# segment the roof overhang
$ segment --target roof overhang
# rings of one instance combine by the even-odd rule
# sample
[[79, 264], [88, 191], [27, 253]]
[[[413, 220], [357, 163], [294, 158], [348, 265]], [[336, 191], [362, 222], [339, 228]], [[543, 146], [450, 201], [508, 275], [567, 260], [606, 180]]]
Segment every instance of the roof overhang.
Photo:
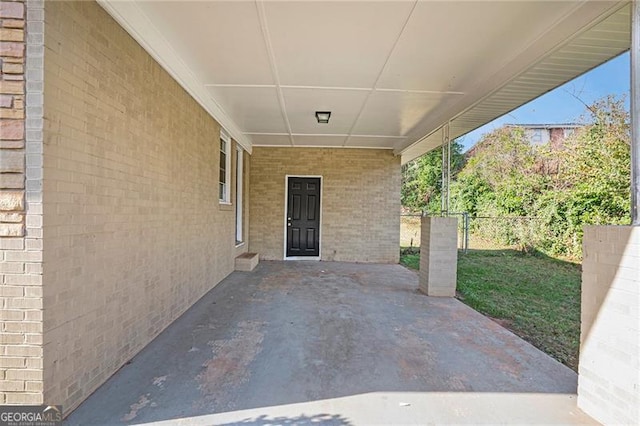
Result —
[[[245, 149], [251, 151], [252, 146], [302, 146], [392, 149], [405, 163], [442, 144], [441, 128], [449, 122], [451, 138], [458, 137], [551, 90], [629, 49], [630, 41], [630, 10], [628, 1], [468, 1], [464, 2], [406, 1], [351, 1], [331, 2], [309, 1], [131, 1], [97, 0]], [[330, 124], [317, 124], [314, 111], [332, 111]]]

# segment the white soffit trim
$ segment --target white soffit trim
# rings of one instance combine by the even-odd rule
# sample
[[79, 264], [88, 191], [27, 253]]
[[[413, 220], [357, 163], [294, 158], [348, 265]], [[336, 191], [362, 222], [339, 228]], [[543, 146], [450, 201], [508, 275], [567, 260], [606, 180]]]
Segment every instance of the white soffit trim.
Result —
[[[612, 1], [610, 2], [583, 2], [587, 7], [593, 6], [595, 10], [590, 10], [590, 15], [576, 15], [584, 20], [592, 19], [571, 36], [565, 36], [563, 41], [543, 55], [538, 56], [519, 72], [484, 96], [479, 96], [477, 101], [461, 111], [462, 113], [449, 115], [451, 124], [450, 135], [453, 139], [465, 134], [513, 110], [628, 50], [629, 46], [628, 1]], [[407, 144], [398, 143], [394, 152], [402, 157], [402, 165], [442, 145], [442, 127], [446, 122], [446, 117], [439, 116], [440, 125], [415, 142]], [[550, 79], [549, 71], [555, 75]], [[521, 58], [526, 58], [526, 54], [522, 53]]]
[[185, 64], [170, 44], [139, 7], [136, 2], [130, 1], [106, 0], [96, 0], [100, 6], [108, 12], [165, 70], [231, 135], [247, 152], [252, 153], [252, 142], [250, 138], [241, 132], [237, 125], [215, 101], [212, 97], [206, 94], [204, 85]]

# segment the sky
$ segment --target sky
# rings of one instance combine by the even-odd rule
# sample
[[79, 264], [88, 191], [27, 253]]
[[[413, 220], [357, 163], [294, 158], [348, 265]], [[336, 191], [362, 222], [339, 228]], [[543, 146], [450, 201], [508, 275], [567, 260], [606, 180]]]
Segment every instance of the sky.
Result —
[[477, 129], [460, 139], [466, 151], [481, 139], [482, 135], [500, 127], [505, 124], [549, 124], [577, 122], [587, 111], [583, 103], [589, 104], [609, 94], [614, 94], [619, 96], [626, 95], [627, 109], [629, 104], [630, 78], [630, 56], [628, 52], [611, 60], [550, 92], [495, 120]]

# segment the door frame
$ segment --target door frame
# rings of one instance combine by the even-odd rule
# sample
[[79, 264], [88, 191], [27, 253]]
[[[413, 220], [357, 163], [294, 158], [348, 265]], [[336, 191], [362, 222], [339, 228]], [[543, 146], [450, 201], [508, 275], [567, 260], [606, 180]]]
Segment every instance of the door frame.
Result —
[[[283, 226], [284, 233], [283, 248], [283, 260], [313, 260], [317, 261], [321, 260], [322, 252], [322, 216], [323, 193], [324, 190], [323, 175], [292, 175], [286, 174], [284, 179], [285, 191], [284, 203]], [[319, 178], [320, 180], [319, 225], [318, 235], [319, 243], [319, 256], [287, 256], [287, 228], [288, 198], [289, 178]]]

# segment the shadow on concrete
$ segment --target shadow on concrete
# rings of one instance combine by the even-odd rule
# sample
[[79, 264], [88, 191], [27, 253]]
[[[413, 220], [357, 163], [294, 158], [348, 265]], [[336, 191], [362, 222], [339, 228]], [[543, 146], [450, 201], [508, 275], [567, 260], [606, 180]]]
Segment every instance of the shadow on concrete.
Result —
[[[325, 401], [356, 401], [356, 412], [377, 412], [391, 396], [414, 392], [418, 396], [412, 407], [423, 406], [420, 400], [436, 394], [455, 395], [510, 394], [572, 394], [576, 393], [577, 377], [575, 373], [489, 319], [454, 299], [431, 298], [416, 293], [417, 274], [399, 265], [359, 264], [323, 262], [262, 262], [252, 273], [233, 273], [201, 299], [84, 402], [67, 420], [67, 424], [134, 424], [182, 420], [182, 424], [217, 424], [229, 422], [221, 418], [212, 423], [198, 423], [193, 420], [223, 413], [235, 413], [232, 420], [243, 419], [265, 420], [264, 415], [295, 419], [303, 414], [320, 421], [323, 415], [346, 415], [323, 405]], [[272, 407], [289, 407], [293, 404], [314, 404], [313, 409], [280, 413]], [[390, 405], [389, 412], [410, 411], [398, 401]], [[381, 395], [388, 399], [372, 400], [370, 395]], [[452, 404], [453, 413], [464, 408]], [[435, 403], [430, 409], [435, 413], [440, 405]], [[346, 422], [351, 416], [332, 419]]]
[[[575, 408], [575, 395], [560, 394], [451, 392], [447, 393], [431, 392], [374, 392], [338, 398], [212, 414], [148, 423], [149, 426], [170, 426], [178, 423], [193, 426], [251, 424], [272, 425], [347, 424], [359, 425], [380, 424], [468, 424], [472, 425], [489, 424], [591, 425], [595, 422]], [[338, 414], [312, 414], [321, 412]]]
[[219, 426], [256, 426], [279, 425], [291, 426], [304, 425], [335, 426], [351, 426], [351, 423], [340, 415], [319, 414], [310, 416], [306, 415], [301, 415], [293, 417], [285, 417], [283, 416], [271, 417], [267, 415], [260, 415], [255, 418], [250, 418], [238, 421], [234, 421], [229, 423], [220, 423]]

